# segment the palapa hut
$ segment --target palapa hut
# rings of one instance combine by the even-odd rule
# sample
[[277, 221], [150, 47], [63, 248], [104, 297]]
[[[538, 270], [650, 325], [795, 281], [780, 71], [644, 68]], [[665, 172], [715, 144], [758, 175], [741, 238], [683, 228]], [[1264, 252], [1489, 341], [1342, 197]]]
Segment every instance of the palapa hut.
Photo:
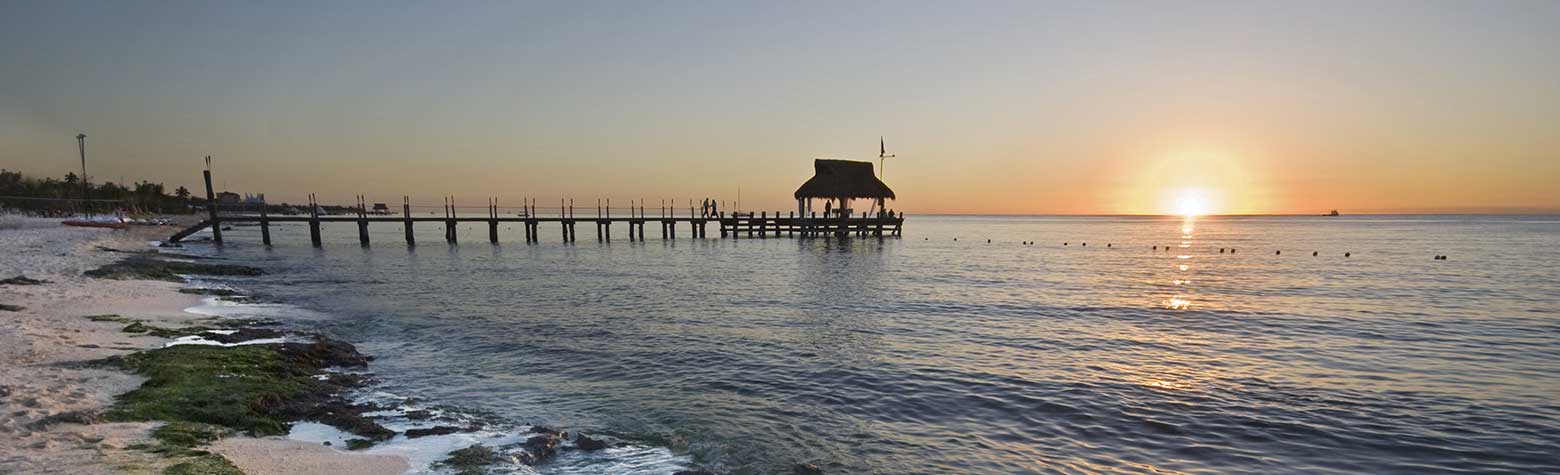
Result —
[[869, 162], [829, 159], [816, 159], [814, 163], [815, 175], [798, 188], [794, 195], [798, 202], [798, 211], [803, 216], [810, 216], [813, 211], [812, 199], [822, 199], [828, 202], [824, 213], [826, 217], [846, 217], [854, 213], [850, 206], [851, 199], [873, 199], [880, 215], [885, 211], [884, 200], [896, 198], [894, 192], [875, 176], [873, 165]]

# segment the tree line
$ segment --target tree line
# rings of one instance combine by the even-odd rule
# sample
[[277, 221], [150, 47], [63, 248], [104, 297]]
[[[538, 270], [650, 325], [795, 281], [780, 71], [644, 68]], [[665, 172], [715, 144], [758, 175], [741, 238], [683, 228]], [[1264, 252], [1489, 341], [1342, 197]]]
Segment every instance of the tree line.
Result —
[[98, 184], [88, 183], [85, 192], [89, 201], [83, 202], [83, 189], [81, 177], [72, 172], [61, 178], [48, 177], [38, 178], [25, 175], [21, 172], [0, 169], [0, 208], [30, 212], [52, 214], [80, 212], [89, 209], [94, 212], [122, 211], [131, 214], [158, 213], [188, 213], [193, 211], [192, 203], [204, 203], [204, 199], [193, 197], [187, 188], [179, 186], [170, 195], [163, 184], [142, 181], [131, 184], [119, 184], [109, 181]]

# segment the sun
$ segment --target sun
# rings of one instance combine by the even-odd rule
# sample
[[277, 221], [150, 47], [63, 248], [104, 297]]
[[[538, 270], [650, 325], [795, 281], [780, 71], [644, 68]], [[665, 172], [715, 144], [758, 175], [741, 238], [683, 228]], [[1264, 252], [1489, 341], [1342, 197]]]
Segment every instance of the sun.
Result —
[[1198, 216], [1208, 214], [1211, 212], [1210, 204], [1206, 193], [1201, 190], [1195, 189], [1185, 189], [1175, 192], [1173, 209], [1175, 213], [1184, 216]]

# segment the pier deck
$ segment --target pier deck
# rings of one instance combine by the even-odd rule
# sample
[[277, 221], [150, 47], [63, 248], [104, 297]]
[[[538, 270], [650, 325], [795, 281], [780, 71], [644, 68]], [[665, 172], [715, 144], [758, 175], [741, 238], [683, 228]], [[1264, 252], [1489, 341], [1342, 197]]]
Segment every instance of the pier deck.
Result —
[[801, 217], [764, 212], [704, 217], [645, 216], [581, 217], [557, 216], [392, 216], [374, 215], [340, 216], [321, 215], [317, 216], [221, 215], [202, 221], [171, 236], [168, 241], [176, 243], [206, 228], [213, 228], [213, 240], [221, 242], [221, 225], [238, 223], [254, 223], [261, 226], [263, 242], [269, 245], [271, 240], [269, 226], [278, 223], [308, 223], [313, 244], [320, 246], [320, 228], [323, 223], [357, 223], [361, 244], [369, 244], [367, 226], [371, 223], [400, 223], [404, 227], [407, 244], [416, 244], [412, 229], [416, 223], [438, 223], [445, 228], [447, 241], [453, 243], [458, 241], [457, 223], [487, 223], [490, 242], [498, 242], [498, 224], [503, 223], [522, 223], [527, 243], [540, 242], [541, 223], [555, 223], [564, 242], [576, 242], [575, 227], [582, 223], [595, 224], [597, 241], [611, 240], [611, 227], [615, 224], [628, 224], [630, 242], [648, 239], [645, 223], [658, 223], [662, 239], [676, 239], [678, 228], [685, 228], [691, 238], [706, 238], [708, 224], [716, 223], [721, 238], [901, 236], [904, 220], [903, 216]]

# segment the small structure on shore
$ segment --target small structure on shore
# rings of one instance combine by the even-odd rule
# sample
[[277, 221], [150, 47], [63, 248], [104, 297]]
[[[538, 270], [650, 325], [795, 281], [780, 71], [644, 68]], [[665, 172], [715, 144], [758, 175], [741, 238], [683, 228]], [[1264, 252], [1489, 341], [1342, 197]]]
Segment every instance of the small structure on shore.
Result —
[[867, 162], [831, 159], [816, 159], [814, 163], [815, 175], [799, 187], [794, 195], [798, 203], [798, 215], [811, 216], [813, 212], [813, 199], [822, 199], [826, 201], [824, 217], [848, 217], [854, 214], [849, 202], [854, 199], [870, 199], [877, 208], [878, 216], [886, 215], [885, 200], [896, 198], [894, 192], [875, 175], [872, 164]]

